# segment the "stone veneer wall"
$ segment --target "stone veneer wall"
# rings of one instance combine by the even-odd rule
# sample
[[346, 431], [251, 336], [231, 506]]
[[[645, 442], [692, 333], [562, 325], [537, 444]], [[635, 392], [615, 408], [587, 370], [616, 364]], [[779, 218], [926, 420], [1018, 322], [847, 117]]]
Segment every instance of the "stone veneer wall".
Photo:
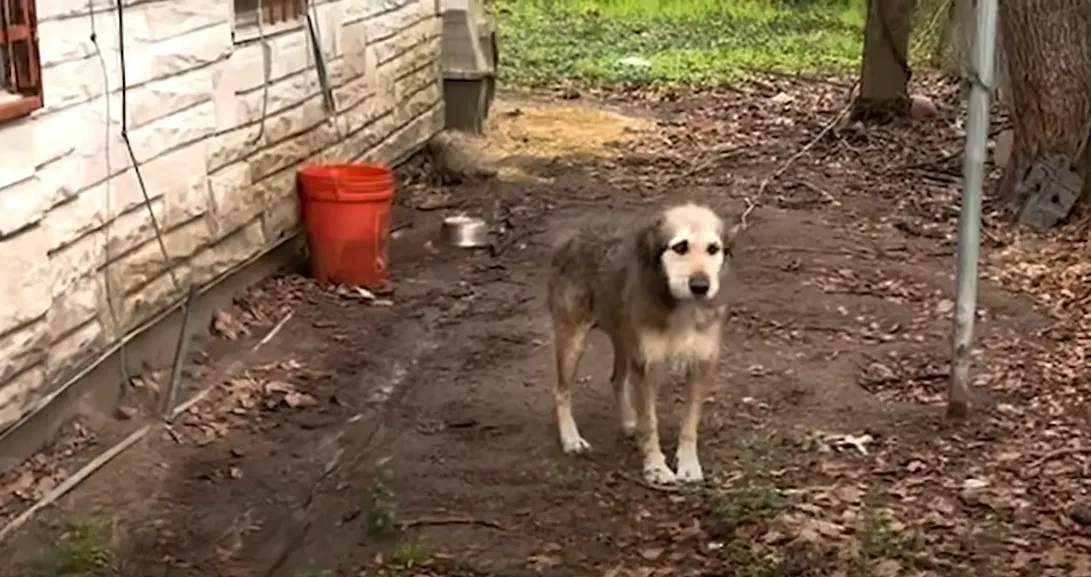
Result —
[[[439, 62], [441, 23], [434, 0], [336, 0], [317, 3], [319, 31], [340, 113], [336, 127], [327, 121], [305, 27], [266, 26], [271, 48], [271, 78], [264, 131], [260, 128], [263, 93], [263, 50], [258, 42], [233, 42], [230, 0], [157, 0], [125, 4], [128, 133], [156, 215], [164, 230], [166, 248], [183, 284], [208, 282], [293, 234], [298, 228], [295, 169], [305, 161], [363, 159], [393, 163], [439, 130], [443, 119]], [[90, 40], [92, 25], [87, 0], [37, 0], [45, 106], [30, 117], [0, 125], [0, 285], [0, 430], [5, 430], [42, 403], [76, 371], [118, 339], [182, 298], [169, 276], [120, 132], [121, 102], [116, 13], [97, 0], [93, 23], [104, 59], [97, 58]], [[108, 103], [104, 93], [104, 64], [111, 92]]]

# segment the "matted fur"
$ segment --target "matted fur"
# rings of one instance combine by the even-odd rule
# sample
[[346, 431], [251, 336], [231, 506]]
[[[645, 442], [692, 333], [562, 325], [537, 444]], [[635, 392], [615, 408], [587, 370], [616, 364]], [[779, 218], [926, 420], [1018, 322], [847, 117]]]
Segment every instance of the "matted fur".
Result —
[[[557, 247], [552, 257], [548, 288], [548, 304], [553, 326], [556, 358], [555, 409], [561, 444], [566, 453], [578, 453], [591, 448], [581, 436], [572, 414], [571, 386], [590, 331], [597, 328], [609, 335], [615, 353], [611, 380], [623, 432], [628, 436], [637, 435], [645, 481], [654, 484], [702, 481], [703, 475], [696, 449], [703, 390], [719, 359], [722, 327], [726, 313], [724, 283], [730, 271], [732, 244], [738, 227], [730, 229], [710, 208], [694, 204], [682, 204], [668, 209], [638, 227], [611, 231], [587, 226]], [[677, 474], [668, 467], [659, 443], [656, 398], [661, 383], [682, 379], [686, 388], [686, 401], [677, 451]]]

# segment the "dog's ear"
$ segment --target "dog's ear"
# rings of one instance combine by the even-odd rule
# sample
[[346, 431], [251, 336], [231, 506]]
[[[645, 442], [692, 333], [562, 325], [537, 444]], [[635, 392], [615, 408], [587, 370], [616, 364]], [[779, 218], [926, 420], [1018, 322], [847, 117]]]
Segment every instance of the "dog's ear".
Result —
[[734, 247], [736, 239], [742, 230], [742, 223], [737, 223], [734, 225], [727, 228], [723, 234], [721, 239], [724, 252], [729, 256], [733, 256], [734, 252]]
[[662, 218], [657, 218], [645, 224], [641, 229], [638, 238], [638, 251], [641, 258], [650, 263], [655, 263], [660, 257], [664, 249], [662, 235]]

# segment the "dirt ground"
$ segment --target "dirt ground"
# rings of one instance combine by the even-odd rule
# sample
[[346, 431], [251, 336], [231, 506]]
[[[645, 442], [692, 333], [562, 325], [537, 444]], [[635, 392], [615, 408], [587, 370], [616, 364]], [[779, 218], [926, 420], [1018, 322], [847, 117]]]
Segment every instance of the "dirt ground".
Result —
[[[161, 426], [26, 527], [12, 544], [28, 575], [327, 576], [385, 575], [707, 576], [1091, 575], [1091, 512], [1082, 440], [1087, 427], [1077, 373], [1060, 369], [1068, 337], [1050, 337], [1057, 320], [1014, 288], [982, 280], [975, 382], [984, 402], [968, 423], [943, 422], [962, 141], [953, 86], [927, 87], [943, 105], [937, 119], [874, 129], [841, 125], [782, 170], [844, 107], [847, 85], [780, 79], [712, 93], [626, 92], [554, 100], [508, 97], [494, 114], [493, 149], [505, 153], [500, 178], [442, 189], [411, 181], [401, 188], [407, 204], [422, 207], [392, 243], [394, 283], [373, 297], [315, 286], [297, 273], [271, 278], [222, 314], [189, 371], [193, 390], [216, 384], [213, 393], [165, 430]], [[684, 199], [704, 200], [731, 216], [758, 202], [735, 260], [734, 302], [716, 385], [709, 393], [700, 446], [708, 481], [703, 487], [668, 494], [641, 485], [637, 452], [618, 432], [608, 387], [609, 345], [596, 337], [583, 364], [575, 414], [594, 450], [589, 458], [564, 457], [557, 444], [550, 398], [551, 348], [543, 303], [544, 267], [551, 242], [587, 218], [636, 214]], [[103, 451], [106, 435], [77, 430], [12, 477], [4, 511], [8, 518], [74, 468], [48, 464]], [[437, 217], [462, 210], [486, 216], [498, 229], [492, 248], [472, 251], [445, 248], [430, 239]], [[985, 251], [1024, 246], [988, 218]], [[665, 451], [671, 455], [678, 422], [669, 409], [663, 418]], [[284, 327], [253, 352], [263, 335], [290, 313]], [[756, 199], [763, 179], [777, 176]], [[134, 387], [155, 387], [152, 375]]]

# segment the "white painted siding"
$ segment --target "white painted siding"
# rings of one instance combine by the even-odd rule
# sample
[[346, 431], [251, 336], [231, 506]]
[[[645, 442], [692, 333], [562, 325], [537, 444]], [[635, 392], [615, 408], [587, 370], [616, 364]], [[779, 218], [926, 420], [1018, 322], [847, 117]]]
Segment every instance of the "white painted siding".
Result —
[[[316, 5], [321, 38], [340, 114], [333, 126], [326, 116], [305, 28], [279, 26], [271, 39], [271, 77], [264, 131], [258, 140], [263, 96], [263, 52], [259, 42], [233, 43], [230, 0], [161, 0], [126, 5], [124, 16], [129, 135], [173, 264], [184, 283], [206, 282], [261, 252], [298, 228], [295, 169], [304, 162], [319, 160], [394, 160], [438, 131], [443, 119], [439, 63], [441, 23], [434, 0], [332, 0]], [[6, 273], [0, 277], [0, 427], [2, 431], [34, 408], [79, 365], [180, 297], [170, 279], [121, 135], [120, 67], [116, 13], [95, 0], [94, 27], [103, 58], [94, 53], [88, 1], [76, 0], [37, 0], [45, 107], [28, 118], [0, 124], [0, 257]], [[111, 314], [105, 295], [109, 283], [117, 309]]]

